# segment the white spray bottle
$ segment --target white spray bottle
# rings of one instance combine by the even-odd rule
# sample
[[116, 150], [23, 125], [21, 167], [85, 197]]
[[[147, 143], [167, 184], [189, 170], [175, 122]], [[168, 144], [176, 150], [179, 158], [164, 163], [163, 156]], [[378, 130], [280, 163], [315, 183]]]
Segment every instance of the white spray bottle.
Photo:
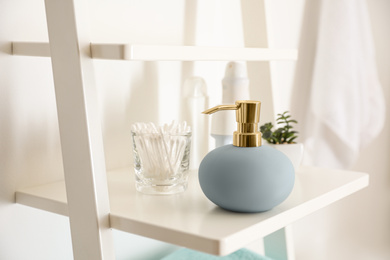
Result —
[[208, 152], [208, 131], [209, 127], [208, 123], [208, 119], [204, 117], [201, 113], [203, 111], [208, 107], [208, 102], [207, 89], [205, 81], [200, 77], [192, 77], [185, 80], [183, 88], [184, 100], [182, 114], [182, 119], [188, 122], [191, 127], [192, 131], [192, 141], [190, 156], [190, 169], [197, 169], [201, 161]]
[[[235, 103], [236, 100], [249, 100], [249, 80], [247, 76], [247, 70], [246, 63], [242, 62], [229, 62], [226, 67], [225, 75], [222, 81], [222, 104], [230, 104]], [[227, 110], [216, 114], [212, 116], [211, 129], [211, 136], [215, 139], [217, 147], [233, 143], [233, 136], [232, 134], [235, 130], [236, 123], [235, 118], [235, 112]]]

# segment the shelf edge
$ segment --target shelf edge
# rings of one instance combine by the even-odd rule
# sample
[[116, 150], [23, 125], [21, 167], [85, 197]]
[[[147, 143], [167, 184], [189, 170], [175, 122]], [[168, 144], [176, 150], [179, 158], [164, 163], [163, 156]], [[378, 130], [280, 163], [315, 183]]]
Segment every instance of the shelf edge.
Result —
[[48, 184], [50, 185], [42, 185], [30, 187], [15, 191], [16, 203], [50, 212], [58, 214], [65, 216], [68, 216], [68, 208], [66, 194], [65, 183], [62, 181], [59, 181]]
[[[249, 229], [243, 230], [235, 234], [224, 239], [221, 244], [222, 248], [221, 251], [228, 251], [231, 253], [247, 245], [240, 242], [245, 238], [251, 237], [254, 242], [260, 237], [264, 237], [280, 229], [280, 226], [286, 226], [300, 219], [332, 204], [349, 196], [362, 189], [366, 188], [369, 184], [369, 175], [364, 172], [361, 177], [334, 190], [330, 191], [315, 199], [306, 202], [289, 210], [283, 212], [268, 220], [255, 225]], [[267, 212], [263, 213], [267, 215]], [[233, 248], [232, 245], [236, 245]]]
[[258, 48], [228, 47], [214, 47], [192, 46], [149, 45], [125, 44], [103, 44], [91, 43], [91, 47], [92, 57], [96, 59], [114, 59], [140, 61], [228, 61], [232, 60], [255, 61], [266, 61], [289, 60], [293, 61], [297, 59], [298, 53], [296, 49], [280, 49]]
[[66, 202], [62, 202], [57, 200], [53, 200], [48, 198], [44, 198], [41, 196], [37, 196], [30, 193], [28, 193], [21, 191], [16, 191], [15, 195], [16, 197], [16, 203], [38, 209], [53, 213], [54, 213], [68, 217], [68, 206]]
[[217, 239], [209, 238], [196, 235], [185, 234], [186, 239], [180, 239], [184, 236], [180, 234], [184, 233], [179, 230], [175, 230], [154, 225], [148, 224], [133, 220], [129, 220], [118, 215], [110, 214], [110, 222], [111, 228], [130, 233], [154, 239], [173, 244], [180, 246], [185, 247], [215, 255], [222, 255], [225, 253], [220, 250], [221, 246], [221, 242]]
[[12, 53], [13, 55], [24, 56], [30, 56], [45, 57], [49, 57], [51, 56], [50, 51], [50, 47], [48, 42], [12, 42]]
[[[127, 44], [120, 44], [116, 43], [106, 44], [90, 43], [92, 59], [99, 59], [120, 60], [137, 61], [229, 61], [233, 60], [254, 61], [293, 61], [297, 60], [298, 53], [296, 49], [280, 49], [258, 48], [228, 47], [214, 47], [192, 46], [149, 45]], [[22, 42], [16, 41], [12, 43], [12, 54], [20, 56], [50, 57], [50, 46], [48, 42]]]

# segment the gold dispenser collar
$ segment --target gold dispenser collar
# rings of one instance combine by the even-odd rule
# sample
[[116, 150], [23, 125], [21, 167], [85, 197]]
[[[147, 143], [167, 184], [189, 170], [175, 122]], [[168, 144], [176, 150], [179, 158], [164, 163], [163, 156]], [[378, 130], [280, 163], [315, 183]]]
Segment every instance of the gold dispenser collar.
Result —
[[260, 107], [261, 103], [260, 101], [244, 100], [239, 100], [241, 101], [236, 101], [235, 105], [222, 105], [216, 106], [207, 110], [201, 113], [207, 114], [211, 114], [223, 110], [236, 110], [237, 131], [233, 132], [233, 145], [240, 147], [256, 147], [261, 146], [261, 138], [262, 136], [258, 126], [260, 115]]

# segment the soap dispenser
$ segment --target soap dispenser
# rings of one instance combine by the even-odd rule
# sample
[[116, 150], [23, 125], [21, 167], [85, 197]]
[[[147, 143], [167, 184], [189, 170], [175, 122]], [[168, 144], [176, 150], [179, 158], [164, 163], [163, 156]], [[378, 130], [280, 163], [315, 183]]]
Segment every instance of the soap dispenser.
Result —
[[258, 125], [260, 117], [260, 101], [243, 100], [241, 101], [236, 101], [235, 105], [222, 105], [214, 107], [203, 112], [206, 114], [210, 114], [223, 110], [236, 110], [237, 131], [233, 132], [233, 144], [224, 145], [209, 152], [202, 161], [199, 168], [199, 180], [202, 190], [208, 199], [220, 207], [230, 211], [251, 213], [267, 211], [283, 202], [289, 195], [293, 189], [295, 178], [295, 172], [292, 164], [288, 157], [281, 152], [269, 146], [262, 146], [261, 140], [261, 135]]

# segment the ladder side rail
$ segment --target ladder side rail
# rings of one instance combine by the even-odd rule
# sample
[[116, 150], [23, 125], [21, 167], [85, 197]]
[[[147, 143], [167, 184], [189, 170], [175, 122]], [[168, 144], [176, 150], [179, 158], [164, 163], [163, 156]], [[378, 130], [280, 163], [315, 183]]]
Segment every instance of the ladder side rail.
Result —
[[97, 101], [92, 62], [90, 55], [90, 45], [88, 21], [87, 4], [85, 0], [45, 0], [47, 22], [58, 115], [66, 188], [72, 240], [74, 259], [114, 259], [112, 232], [110, 228], [109, 217], [110, 212], [103, 144], [100, 121], [97, 106]]

